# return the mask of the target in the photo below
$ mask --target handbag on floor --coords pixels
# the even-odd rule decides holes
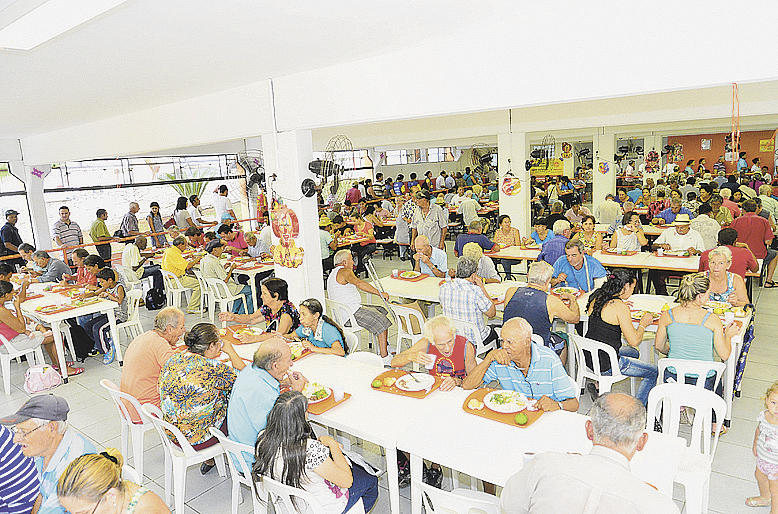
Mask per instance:
[[[23,387],[28,394],[33,394],[52,389],[62,384],[62,379],[60,374],[47,364],[31,366],[25,373],[25,379]]]

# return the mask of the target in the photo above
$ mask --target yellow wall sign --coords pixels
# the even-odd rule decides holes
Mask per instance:
[[[775,149],[775,141],[772,139],[761,139],[759,145],[759,152],[773,153]]]
[[[561,159],[554,158],[547,161],[544,159],[540,159],[533,161],[533,164],[529,171],[532,176],[540,176],[563,175],[564,165]]]

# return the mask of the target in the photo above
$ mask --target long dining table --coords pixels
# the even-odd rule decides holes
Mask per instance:
[[[311,420],[322,425],[377,444],[386,450],[387,479],[392,513],[400,513],[396,459],[397,449],[411,453],[411,482],[421,482],[422,459],[427,459],[479,479],[503,486],[511,475],[521,469],[525,458],[531,454],[548,451],[586,453],[592,446],[585,433],[586,415],[561,411],[544,413],[537,422],[525,428],[505,424],[466,413],[462,406],[470,393],[458,387],[448,392],[435,390],[423,399],[410,398],[375,390],[370,384],[385,368],[330,355],[312,355],[294,362],[293,369],[301,372],[307,379],[331,387],[338,387],[352,397],[320,415],[310,415]],[[630,464],[634,473],[666,494],[672,495],[672,480],[677,472],[684,440],[677,437],[651,432],[645,449],[637,454]],[[421,491],[413,484],[411,512],[421,512]],[[239,353],[250,353],[252,344],[237,348]]]

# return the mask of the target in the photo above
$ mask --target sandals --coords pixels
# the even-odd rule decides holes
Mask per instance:
[[[764,498],[757,496],[754,497],[750,497],[745,500],[745,504],[750,507],[767,507],[771,505],[771,498]]]
[[[763,286],[763,288],[773,288],[777,287],[775,282],[773,281],[766,281]]]
[[[85,370],[85,368],[79,367],[73,367],[74,363],[72,362],[68,362],[67,365],[69,369],[68,373],[68,377],[74,376],[82,374]],[[59,366],[54,365],[50,365],[58,374],[60,371]]]

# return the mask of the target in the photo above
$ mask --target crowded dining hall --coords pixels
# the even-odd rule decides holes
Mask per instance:
[[[731,34],[732,24],[714,10],[679,6],[642,12],[639,38],[614,6],[504,2],[326,2],[278,3],[124,0],[0,0],[0,217],[0,500],[0,512],[17,514],[217,513],[558,513],[691,514],[778,513],[778,344],[771,333],[778,328],[778,186],[776,53],[743,50],[774,47],[769,31],[749,30],[745,47],[713,37],[702,52],[691,38],[678,38],[678,26],[695,26],[713,34]],[[671,56],[695,55],[692,69],[680,71]],[[778,5],[759,5],[758,20],[778,17]],[[584,20],[606,29],[608,44]]]

